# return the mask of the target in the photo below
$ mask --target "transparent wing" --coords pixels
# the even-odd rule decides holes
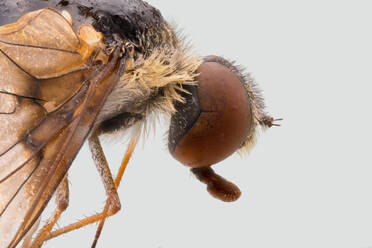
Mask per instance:
[[[28,13],[17,22],[0,27],[0,234],[0,247],[15,247],[39,216],[62,179],[89,132],[96,115],[117,79],[116,72],[117,68],[118,52],[112,57],[110,61],[95,73],[90,68],[87,61],[78,53],[81,48],[80,40],[67,20],[56,11],[48,9]]]

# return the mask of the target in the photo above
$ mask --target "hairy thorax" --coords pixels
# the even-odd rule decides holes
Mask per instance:
[[[196,83],[195,80],[197,73],[197,69],[201,62],[200,57],[196,55],[181,41],[171,44],[165,41],[164,44],[154,48],[151,53],[147,55],[134,52],[130,55],[126,65],[125,71],[111,93],[108,97],[97,118],[96,122],[103,132],[110,132],[129,127],[139,121],[146,121],[151,114],[155,111],[168,115],[174,113],[174,102],[183,100],[179,93],[184,91],[183,86]]]

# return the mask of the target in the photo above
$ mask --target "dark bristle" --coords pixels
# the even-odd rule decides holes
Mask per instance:
[[[100,132],[103,133],[113,133],[118,131],[122,129],[125,129],[131,126],[140,120],[144,118],[142,115],[138,114],[125,112],[105,121],[101,123],[100,128]]]
[[[179,91],[180,96],[181,96],[185,99],[185,103],[179,102],[175,102],[175,108],[177,112],[172,116],[169,130],[168,143],[168,149],[172,155],[178,143],[184,135],[186,133],[192,128],[194,124],[197,120],[201,112],[201,109],[199,103],[197,89],[197,85],[184,85],[183,87],[188,93],[183,92]]]

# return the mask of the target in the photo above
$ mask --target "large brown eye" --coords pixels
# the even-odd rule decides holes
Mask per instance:
[[[242,144],[247,136],[252,123],[252,116],[250,102],[246,91],[238,76],[225,65],[231,65],[221,57],[211,56],[206,58],[199,68],[198,84],[197,86],[187,86],[186,88],[191,94],[183,94],[187,101],[183,104],[180,103],[176,104],[177,113],[172,118],[169,133],[169,148],[172,155],[183,164],[196,168],[200,168],[212,165],[226,158],[238,149]]]

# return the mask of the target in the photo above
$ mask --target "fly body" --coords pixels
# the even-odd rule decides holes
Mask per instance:
[[[194,52],[172,26],[165,21],[159,10],[140,0],[43,0],[21,1],[5,0],[0,3],[0,189],[0,248],[15,247],[23,239],[23,247],[40,247],[45,240],[94,222],[100,222],[93,247],[97,241],[105,219],[120,210],[120,201],[116,190],[142,130],[152,116],[162,115],[170,118],[168,145],[170,153],[183,164],[190,167],[196,178],[207,185],[208,192],[214,197],[223,201],[236,201],[240,195],[239,187],[213,172],[211,166],[238,151],[248,150],[255,143],[257,126],[269,127],[276,125],[273,118],[265,114],[263,99],[254,80],[248,74],[228,60],[217,56],[202,57]],[[102,213],[89,217],[73,225],[53,232],[53,227],[68,205],[68,170],[84,141],[88,140],[95,164],[102,178],[108,198],[106,206]],[[114,180],[98,138],[102,135],[113,135],[122,130],[130,130],[131,139],[119,173]],[[56,196],[57,208],[43,227],[38,229],[41,214],[53,195]]]

